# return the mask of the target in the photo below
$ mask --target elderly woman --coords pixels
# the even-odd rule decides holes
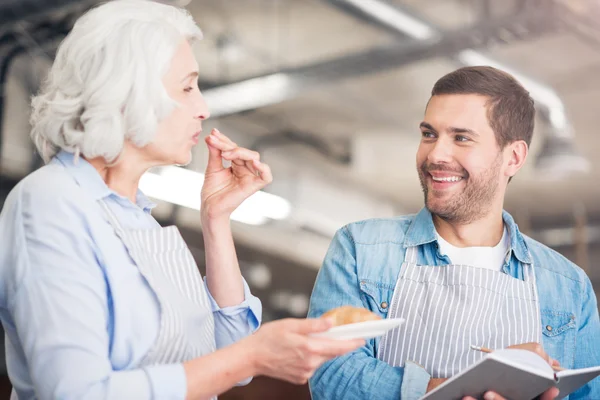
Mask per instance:
[[[361,346],[363,341],[339,341],[314,338],[310,334],[330,328],[330,320],[286,320],[269,323],[257,331],[261,321],[261,302],[252,296],[240,273],[228,219],[242,201],[272,181],[271,172],[255,152],[239,147],[216,129],[204,139],[210,153],[201,195],[201,217],[206,251],[206,278],[202,280],[189,250],[175,227],[161,228],[150,214],[153,205],[138,188],[139,179],[150,167],[190,163],[192,148],[199,142],[203,121],[210,116],[197,84],[198,68],[190,45],[202,35],[189,14],[170,6],[138,0],[108,2],[81,17],[61,46],[42,93],[33,99],[32,137],[47,165],[25,178],[9,195],[0,218],[0,294],[1,320],[7,335],[7,364],[16,399],[210,399],[237,384],[261,374],[294,382],[305,382],[321,362]],[[223,168],[222,159],[232,161],[231,168]]]

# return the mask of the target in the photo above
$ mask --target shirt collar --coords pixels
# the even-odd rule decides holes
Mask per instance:
[[[404,245],[406,247],[411,247],[418,246],[436,241],[436,233],[431,214],[428,209],[424,207],[420,211],[415,217],[407,230]]]
[[[113,197],[120,200],[124,200],[131,205],[131,202],[123,196],[118,194],[108,187],[97,171],[88,161],[81,157],[76,158],[74,154],[63,150],[59,152],[51,162],[51,164],[61,164],[70,175],[74,178],[78,185],[86,191],[96,200],[100,200],[109,197]],[[148,212],[156,206],[139,188],[136,195],[136,204],[146,212]]]
[[[407,230],[404,242],[404,247],[413,247],[437,241],[436,231],[431,214],[424,206],[415,217]],[[531,257],[523,236],[519,231],[517,226],[509,212],[503,211],[503,219],[510,238],[510,249],[518,260],[524,263],[531,263]]]
[[[507,212],[503,210],[503,219],[506,227],[507,227],[510,239],[510,248],[514,254],[516,258],[523,263],[527,263],[528,264],[532,263],[532,258],[528,249],[527,245],[523,236],[520,232],[517,225],[511,215]]]

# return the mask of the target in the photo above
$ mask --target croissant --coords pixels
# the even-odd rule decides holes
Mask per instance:
[[[355,307],[351,306],[342,306],[330,310],[323,314],[321,318],[332,318],[334,321],[334,326],[337,326],[375,320],[379,320],[382,318],[374,313],[364,308]]]

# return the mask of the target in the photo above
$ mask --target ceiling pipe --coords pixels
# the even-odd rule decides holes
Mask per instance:
[[[535,13],[523,13],[519,15],[496,19],[483,24],[440,35],[425,36],[427,31],[423,30],[418,39],[399,41],[386,46],[378,46],[363,52],[351,54],[331,60],[310,64],[295,68],[282,69],[278,72],[261,75],[214,87],[202,88],[213,117],[221,117],[276,104],[295,97],[311,89],[343,80],[399,68],[404,65],[435,57],[444,56],[451,57],[464,51],[486,45],[479,39],[490,32],[498,33],[505,30],[513,30],[530,24],[543,16]],[[463,53],[467,57],[473,53]]]

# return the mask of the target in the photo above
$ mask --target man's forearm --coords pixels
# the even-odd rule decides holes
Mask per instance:
[[[373,398],[380,400],[415,400],[424,395],[430,377],[424,370],[415,364],[409,364],[404,368],[391,366],[384,362],[369,355],[367,348],[362,348],[348,355],[337,358],[325,364],[318,370],[310,381],[311,393],[314,400],[361,400]]]

